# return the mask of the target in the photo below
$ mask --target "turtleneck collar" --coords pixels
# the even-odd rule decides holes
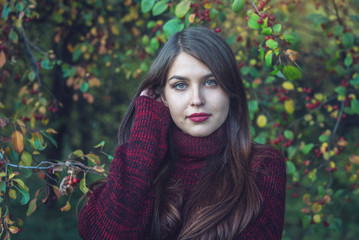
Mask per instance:
[[[194,137],[183,132],[175,125],[172,132],[172,139],[174,144],[176,148],[177,153],[182,161],[194,161],[219,153],[222,151],[226,141],[225,136],[225,131],[224,126],[221,127],[214,132],[208,136],[204,137]]]

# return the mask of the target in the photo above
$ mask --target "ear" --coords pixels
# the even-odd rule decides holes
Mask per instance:
[[[164,93],[163,92],[160,94],[161,100],[166,107],[168,107],[168,103]]]

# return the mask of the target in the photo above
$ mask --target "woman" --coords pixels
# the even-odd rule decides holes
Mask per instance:
[[[284,160],[278,152],[272,148],[251,143],[246,94],[238,70],[234,55],[227,43],[215,33],[205,28],[189,28],[172,36],[163,47],[149,70],[131,103],[120,128],[119,137],[121,146],[116,149],[115,156],[106,182],[92,192],[87,204],[81,211],[79,221],[79,232],[83,239],[214,239],[280,239],[283,227],[286,177]]]

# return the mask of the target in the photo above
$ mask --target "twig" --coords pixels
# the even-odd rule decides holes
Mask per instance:
[[[333,5],[335,9],[335,14],[337,18],[340,25],[343,25],[343,23],[339,15],[338,9],[336,4],[334,0],[332,0]]]
[[[84,164],[71,162],[67,160],[66,162],[60,162],[56,163],[47,161],[43,161],[36,166],[25,166],[8,163],[5,159],[1,153],[0,154],[1,160],[5,163],[6,167],[6,171],[5,171],[7,174],[7,170],[8,166],[17,168],[28,169],[32,169],[47,170],[54,167],[55,166],[65,166],[67,167],[72,166],[76,166],[91,172],[101,175],[103,175],[104,174],[100,173],[93,169],[85,165]],[[49,164],[49,166],[47,166],[43,167],[44,164]]]
[[[39,68],[36,62],[36,59],[30,48],[29,43],[29,41],[25,33],[25,31],[22,27],[21,32],[16,28],[14,28],[15,30],[22,39],[24,43],[26,51],[28,54],[30,58],[31,65],[33,69],[34,73],[35,71],[37,82],[40,89],[41,85],[41,82],[39,72]]]

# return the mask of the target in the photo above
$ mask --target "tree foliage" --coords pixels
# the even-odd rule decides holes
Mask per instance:
[[[359,0],[294,1],[270,0],[263,1],[249,0],[182,0],[178,1],[162,0],[123,1],[107,0],[46,0],[1,0],[0,39],[0,142],[1,238],[6,239],[19,233],[23,221],[11,213],[11,204],[27,205],[24,214],[29,217],[39,208],[40,203],[66,198],[62,211],[70,211],[73,191],[80,191],[85,194],[94,174],[104,178],[113,157],[104,152],[105,142],[103,138],[90,137],[89,128],[94,133],[116,128],[113,124],[119,122],[118,116],[123,114],[131,96],[162,44],[174,33],[190,26],[206,26],[224,37],[234,50],[248,95],[252,134],[255,142],[275,145],[286,156],[288,180],[285,239],[338,238],[354,239],[357,231],[353,222],[358,220],[358,214],[351,210],[359,201],[359,151],[358,126],[359,104],[359,34],[357,29]],[[93,148],[80,144],[90,139],[100,143]],[[66,130],[69,135],[79,132],[82,137],[69,140],[63,134]],[[35,177],[43,183],[28,188]]]

